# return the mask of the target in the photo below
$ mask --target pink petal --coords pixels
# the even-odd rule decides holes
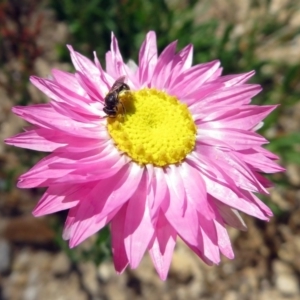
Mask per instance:
[[[206,257],[215,264],[219,264],[220,262],[220,257],[218,243],[218,239],[216,229],[214,223],[214,219],[212,219],[203,214],[199,214],[199,222],[201,235],[202,239],[203,247],[202,251],[201,251],[204,255]]]
[[[222,74],[223,70],[223,69],[224,68],[220,67],[211,75],[211,77],[206,81],[209,82],[217,81]]]
[[[168,188],[166,180],[165,175],[162,168],[158,167],[154,167],[154,178],[152,184],[154,190],[154,194],[153,205],[149,207],[151,207],[151,214],[153,219],[154,217],[160,208],[162,203],[165,199],[167,194],[167,190]]]
[[[178,57],[181,63],[180,65],[181,65],[180,69],[174,68],[174,73],[175,71],[179,72],[187,70],[192,67],[193,53],[193,46],[194,45],[190,44],[188,45],[180,51],[178,53],[176,56],[176,58]]]
[[[284,170],[284,169],[272,160],[268,158],[264,155],[262,153],[258,153],[252,149],[247,149],[237,152],[236,151],[236,156],[240,158],[243,161],[250,165],[255,170],[260,172],[269,173],[274,173],[279,172]]]
[[[228,87],[240,85],[248,81],[255,73],[255,71],[251,71],[249,72],[240,74],[221,76],[223,77],[218,78],[218,82],[219,81],[226,83],[226,87]]]
[[[277,107],[275,106],[252,106],[243,106],[239,108],[232,108],[228,106],[223,106],[214,108],[210,114],[208,114],[208,109],[203,109],[201,113],[203,116],[198,124],[203,128],[211,129],[216,128],[234,128],[239,129],[250,130],[258,124],[270,113]]]
[[[242,194],[240,189],[236,186],[236,178],[233,179],[229,177],[236,173],[228,171],[228,166],[221,167],[223,166],[218,161],[217,164],[213,163],[213,160],[210,160],[211,165],[214,166],[214,170],[219,170],[218,177],[210,175],[208,172],[204,172],[196,163],[195,165],[200,172],[202,173],[202,177],[205,182],[206,188],[208,193],[215,198],[231,207],[241,210],[248,214],[251,214],[257,217],[266,220],[269,218],[256,206],[251,199],[243,199],[244,195]]]
[[[203,176],[205,181],[208,193],[217,199],[230,207],[235,208],[248,214],[256,217],[263,220],[268,220],[269,218],[265,216],[265,215],[258,206],[248,200],[242,198],[242,196],[233,191],[230,187],[223,184],[214,180],[212,180]]]
[[[218,68],[220,64],[219,61],[214,61],[209,63],[195,66],[187,70],[177,77],[177,79],[173,81],[172,86],[169,87],[168,90],[170,94],[177,95],[180,99],[184,99],[188,93],[189,95],[202,88],[204,83],[211,77]],[[221,83],[210,83],[222,88],[223,84]]]
[[[138,73],[140,86],[148,85],[151,81],[153,74],[157,61],[157,52],[156,35],[154,31],[150,31],[146,36],[146,40],[142,43],[139,54],[139,66]]]
[[[224,223],[219,213],[217,208],[214,204],[214,203],[210,201],[211,207],[214,211],[215,215],[214,223],[217,234],[217,243],[220,250],[222,254],[226,256],[227,258],[232,259],[234,258],[234,254],[232,248],[229,236]]]
[[[97,223],[96,219],[95,208],[89,203],[88,199],[84,199],[78,204],[78,208],[76,212],[75,217],[70,229],[70,238],[69,245],[71,249],[76,246],[82,242],[86,239],[100,230],[109,223],[112,218],[113,218],[117,211],[113,212]]]
[[[112,245],[112,249],[114,264],[115,268],[118,273],[118,274],[122,274],[127,266],[128,264],[128,260],[124,243],[125,236],[124,235],[124,231],[126,216],[127,204],[126,204],[122,206],[122,207],[115,216],[112,220],[111,225],[111,229],[112,239],[111,237]]]
[[[25,120],[35,125],[45,128],[56,130],[60,130],[65,132],[71,135],[88,138],[96,138],[99,131],[101,131],[101,127],[96,123],[86,123],[76,121],[71,119],[64,115],[59,114],[58,112],[53,109],[53,107],[47,104],[41,104],[39,105],[33,105],[29,107],[19,107],[17,106],[13,108],[13,112],[17,115],[21,117]]]
[[[82,196],[84,196],[91,187],[91,184],[87,184],[83,186],[81,185],[56,185],[49,187],[40,200],[33,211],[33,216],[40,216],[71,208],[78,204]]]
[[[74,65],[76,70],[81,73],[84,74],[85,78],[90,81],[90,83],[94,85],[95,89],[99,86],[100,82],[99,80],[100,78],[100,72],[99,70],[92,61],[74,50],[71,45],[67,45],[68,48],[70,52],[73,65]]]
[[[246,231],[247,230],[247,226],[244,221],[240,215],[237,210],[233,209],[225,204],[222,203],[222,202],[215,199],[209,198],[212,199],[211,202],[213,201],[217,208],[224,222],[228,225],[232,227],[242,231]]]
[[[168,80],[165,85],[166,87],[173,86],[173,83],[177,78],[183,72],[187,70],[191,67],[192,63],[193,53],[193,45],[190,44],[177,53],[174,57],[172,65],[172,70]]]
[[[178,95],[182,101],[183,102],[190,106],[197,101],[198,101],[213,93],[222,87],[221,84],[217,83],[208,83],[206,84],[195,90],[195,89],[187,91],[186,91],[185,95],[183,90],[179,92],[178,90]]]
[[[153,87],[159,89],[164,89],[166,83],[171,73],[172,63],[173,57],[174,59],[174,54],[176,49],[177,41],[175,41],[168,45],[161,54],[158,59],[157,62],[156,66],[154,70],[153,77],[151,83],[151,87]]]
[[[128,201],[136,191],[138,187],[142,177],[143,173],[143,169],[139,165],[135,164],[130,164],[126,166],[111,178],[109,178],[109,181],[104,181],[103,184],[99,185],[92,191],[91,190],[90,198],[93,205],[98,207],[98,211],[97,218],[99,221],[103,218],[108,214],[124,204]],[[103,196],[102,197],[102,201],[99,201],[99,195]],[[103,197],[106,193],[106,197],[104,200]]]
[[[224,170],[226,170],[227,174],[230,174],[231,179],[229,180],[233,180],[233,187],[237,186],[238,187],[255,192],[268,193],[268,192],[255,176],[252,171],[243,161],[239,159],[235,156],[233,151],[224,150],[218,149],[214,146],[201,145],[201,151],[199,154],[203,160],[209,160],[211,164],[220,167]],[[222,182],[228,182],[227,178]]]
[[[246,197],[250,199],[264,212],[266,216],[271,217],[273,216],[273,213],[269,207],[257,197],[252,193],[248,191],[242,191],[242,194],[243,192],[245,199]]]
[[[31,83],[33,84],[50,98],[58,103],[67,105],[70,109],[76,112],[90,116],[94,116],[96,113],[91,105],[90,107],[91,100],[85,92],[82,96],[81,93],[76,93],[76,89],[71,91],[73,85],[67,86],[62,86],[58,82],[33,76],[31,76],[30,79]],[[77,82],[76,76],[74,76]]]
[[[218,264],[220,260],[219,251],[217,244],[217,237],[213,221],[215,217],[213,212],[209,206],[208,206],[206,190],[205,184],[199,172],[194,168],[190,165],[186,163],[182,163],[180,173],[182,177],[184,183],[186,194],[188,201],[188,205],[194,206],[192,207],[199,212],[198,217],[200,228],[201,235],[203,240],[203,254],[211,261]]]
[[[193,66],[185,71],[176,78],[177,79],[173,81],[174,88],[179,86],[180,84],[181,88],[185,87],[186,85],[190,85],[190,87],[194,88],[196,87],[192,87],[192,83],[196,81],[198,83],[199,78],[201,80],[200,83],[203,83],[209,80],[207,79],[215,72],[211,72],[212,67],[215,71],[220,64],[218,61],[213,61],[206,63],[200,64]]]
[[[199,237],[198,243],[195,247],[195,245],[191,245],[183,236],[180,236],[182,239],[188,246],[191,250],[195,252],[195,254],[199,256],[207,265],[212,266],[213,264],[213,262],[206,257],[203,253],[204,249],[203,248],[203,243],[201,235]]]
[[[136,268],[140,262],[147,248],[154,233],[154,228],[151,221],[150,211],[149,206],[146,195],[147,193],[147,180],[145,174],[144,174],[138,188],[135,193],[131,198],[128,203],[126,214],[125,225],[124,229],[125,243],[125,247],[127,255],[131,268]]]
[[[71,238],[71,234],[72,226],[74,222],[76,213],[77,213],[78,208],[78,204],[77,206],[72,207],[69,211],[65,224],[64,228],[63,233],[62,235],[64,240],[69,240]]]
[[[65,153],[54,153],[43,159],[30,170],[21,176],[18,185],[21,188],[26,188],[38,186],[47,186],[56,183],[81,183],[107,178],[117,173],[127,162],[127,158],[124,156],[120,156],[117,150],[113,148],[106,147],[105,151],[99,153],[99,149],[81,153],[73,153],[72,157]]]
[[[201,176],[200,172],[184,161],[179,168],[179,171],[182,179],[187,200],[189,205],[190,205],[199,212],[203,215],[207,215],[207,217],[211,218],[210,210],[207,205],[207,198],[205,183]]]
[[[177,201],[177,209],[181,212],[179,213],[184,214],[186,209],[186,198],[185,200],[186,193],[184,185],[180,175],[181,170],[177,167],[173,165],[171,165],[166,169],[165,174],[165,179],[169,188],[170,193],[172,197],[176,197]]]
[[[245,105],[249,103],[253,97],[261,91],[261,86],[252,84],[242,84],[244,85],[223,88],[218,90],[210,95],[207,95],[205,98],[198,102],[195,102],[193,106],[190,109],[201,112],[202,108],[207,107],[213,107],[213,105],[230,105],[233,107],[240,107],[241,105]],[[221,83],[216,82],[219,84]]]
[[[252,149],[259,153],[261,153],[265,156],[273,160],[278,160],[279,158],[278,156],[266,149],[258,146],[256,146],[251,148],[254,148]]]
[[[154,191],[155,193],[154,186],[154,181],[155,183],[154,174],[154,166],[150,164],[149,164],[144,167],[146,167],[147,185],[147,197],[151,215],[152,221],[154,225],[155,223],[153,220],[153,210],[152,210],[154,203],[155,198],[154,197]]]
[[[21,133],[14,136],[6,139],[5,142],[6,144],[13,145],[18,147],[25,148],[33,150],[49,152],[56,150],[58,148],[65,146],[67,143],[62,140],[56,139],[58,135],[56,135],[53,131],[44,129],[37,129]]]
[[[53,77],[55,81],[63,87],[66,87],[71,91],[80,96],[84,97],[88,96],[86,92],[78,82],[74,74],[56,69],[52,69],[51,72]],[[33,82],[31,83],[39,85],[39,78],[32,76]],[[42,80],[41,83],[43,82]]]
[[[93,83],[90,79],[81,73],[79,72],[78,71],[75,75],[75,76],[79,83],[84,89],[92,100],[97,101],[101,100],[102,104],[104,100],[106,94],[104,92],[105,88],[103,88],[102,87],[102,83],[98,78],[98,82],[97,83]],[[100,78],[100,74],[98,77]],[[103,86],[104,87],[105,87],[105,85]]]
[[[259,146],[268,143],[268,141],[257,133],[246,131],[248,130],[230,128],[214,129],[209,129],[201,128],[198,134],[199,140],[204,139],[205,141],[206,137],[224,140],[228,143],[235,146],[233,147],[237,150],[242,150],[247,149],[251,146]]]
[[[100,79],[102,82],[101,88],[102,88],[103,95],[106,95],[110,89],[114,82],[115,81],[112,76],[105,72],[101,65],[100,61],[99,61],[96,53],[95,51],[93,52],[94,56],[94,60],[95,64],[98,69],[100,73]]]
[[[128,162],[128,158],[123,155],[121,156],[112,154],[108,156],[97,162],[97,167],[95,168],[92,163],[88,165],[84,165],[80,168],[78,168],[65,176],[57,179],[49,180],[52,184],[68,182],[78,183],[82,183],[91,181],[100,180],[111,177],[119,172]],[[67,165],[58,165],[54,167],[64,169]],[[103,168],[101,167],[103,164]]]
[[[180,236],[184,237],[187,242],[192,245],[198,245],[198,239],[199,231],[198,226],[194,226],[198,223],[198,215],[196,210],[194,206],[187,202],[186,197],[184,193],[184,199],[178,197],[176,191],[176,187],[173,186],[167,176],[166,176],[168,187],[168,191],[162,204],[162,209],[165,214],[166,218],[173,228],[177,231]]]
[[[123,61],[123,59],[118,46],[118,42],[116,38],[112,32],[111,34],[111,51],[106,54],[106,69],[108,74],[109,74],[116,79],[122,76],[127,74],[125,65]]]
[[[149,246],[149,252],[152,259],[154,265],[159,275],[162,280],[166,280],[167,276],[170,266],[174,249],[176,242],[176,236],[177,236],[176,232],[166,219],[162,212],[160,212],[159,215],[155,230],[155,233],[151,242]]]

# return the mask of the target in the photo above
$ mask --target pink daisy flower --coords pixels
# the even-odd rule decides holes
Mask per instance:
[[[272,215],[271,210],[257,198],[256,193],[268,194],[269,182],[260,174],[278,172],[284,170],[274,162],[278,157],[261,147],[268,141],[255,132],[261,125],[261,121],[276,107],[250,105],[251,100],[262,88],[258,85],[245,83],[255,72],[236,75],[222,76],[219,60],[192,66],[192,44],[175,54],[176,42],[170,43],[158,57],[155,32],[149,32],[140,49],[138,66],[132,62],[125,64],[120,53],[116,38],[112,35],[111,49],[106,55],[106,70],[102,67],[95,53],[93,62],[75,51],[69,45],[72,61],[77,71],[73,74],[53,69],[51,80],[31,76],[31,82],[51,99],[50,103],[14,108],[13,112],[33,125],[24,132],[6,140],[7,144],[51,153],[19,178],[18,188],[49,187],[32,212],[36,217],[67,209],[69,213],[66,221],[63,236],[74,247],[110,223],[113,258],[116,271],[122,273],[129,263],[131,269],[138,266],[144,254],[148,250],[160,278],[166,279],[177,237],[181,238],[196,254],[208,264],[219,264],[221,253],[232,260],[234,256],[225,225],[245,230],[246,226],[238,212],[238,210],[263,220],[268,220]],[[110,90],[118,79],[119,83]]]

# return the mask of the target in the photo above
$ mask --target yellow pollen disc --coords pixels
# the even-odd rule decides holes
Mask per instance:
[[[178,101],[176,97],[171,96],[164,92],[154,89],[145,88],[141,90],[122,93],[120,95],[120,99],[125,108],[124,113],[121,105],[119,108],[117,118],[107,117],[107,127],[109,133],[119,150],[127,154],[131,159],[140,164],[151,164],[162,167],[171,164],[175,164],[180,162],[194,149],[196,134],[196,127],[189,111],[186,105]]]

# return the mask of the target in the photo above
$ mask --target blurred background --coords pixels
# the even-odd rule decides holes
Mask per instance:
[[[266,147],[281,157],[280,164],[287,169],[286,173],[269,176],[274,183],[270,198],[264,200],[273,210],[275,217],[268,223],[244,216],[249,229],[246,233],[229,229],[235,252],[236,258],[232,261],[223,258],[220,266],[208,267],[180,242],[178,242],[167,282],[162,282],[156,274],[147,255],[137,270],[128,270],[121,276],[116,275],[111,261],[108,230],[104,230],[73,250],[69,250],[61,235],[65,212],[42,218],[33,218],[31,212],[42,193],[43,189],[20,190],[15,187],[18,176],[27,170],[42,157],[41,153],[6,146],[0,142],[0,299],[49,300],[53,299],[72,300],[148,299],[255,300],[300,299],[300,62],[300,0],[164,0],[77,0],[0,0],[0,141],[21,131],[26,124],[11,113],[12,106],[47,102],[46,98],[30,84],[28,79],[29,75],[48,76],[52,68],[74,71],[65,44],[71,44],[80,52],[91,58],[95,49],[102,64],[105,52],[109,49],[111,30],[117,36],[123,57],[137,61],[138,51],[147,31],[155,29],[158,39],[158,46],[160,51],[171,41],[178,39],[178,50],[189,43],[194,43],[194,64],[219,58],[224,68],[224,74],[238,73],[257,70],[253,81],[262,85],[264,91],[253,100],[257,104],[280,104],[276,111],[269,116],[260,132],[272,142]]]

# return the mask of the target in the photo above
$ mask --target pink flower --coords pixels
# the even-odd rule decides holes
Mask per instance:
[[[14,108],[13,112],[32,124],[24,132],[6,140],[8,144],[51,153],[19,178],[18,188],[49,187],[33,212],[36,217],[67,209],[69,213],[66,221],[63,235],[69,242],[70,247],[74,247],[109,223],[111,228],[113,257],[117,272],[122,273],[128,264],[134,269],[138,266],[146,250],[150,252],[155,267],[161,279],[166,279],[176,241],[178,236],[198,255],[208,264],[219,264],[220,252],[231,260],[234,256],[225,224],[245,231],[246,226],[237,210],[267,221],[272,215],[271,211],[254,193],[268,194],[267,188],[271,184],[260,174],[278,172],[284,170],[273,161],[278,157],[261,147],[268,141],[255,132],[263,119],[276,107],[250,105],[251,100],[261,89],[259,85],[245,83],[255,72],[221,77],[222,69],[217,61],[192,66],[192,44],[175,54],[176,42],[171,43],[158,57],[155,32],[149,32],[140,49],[138,66],[132,62],[125,64],[119,51],[117,39],[112,35],[111,49],[106,55],[106,70],[103,69],[95,53],[93,62],[75,51],[69,45],[72,61],[76,70],[75,74],[53,70],[51,80],[31,76],[31,82],[51,99],[50,103]],[[119,93],[119,106],[113,106],[116,116],[104,114],[105,97],[116,80],[122,76],[131,91]]]

